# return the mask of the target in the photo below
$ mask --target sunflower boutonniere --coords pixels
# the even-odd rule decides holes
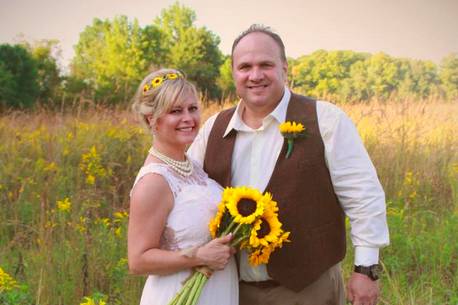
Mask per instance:
[[[279,127],[280,131],[282,135],[287,141],[287,149],[286,158],[289,158],[291,154],[293,149],[294,139],[305,136],[305,130],[306,130],[303,124],[292,121],[287,121],[285,122],[280,124]]]

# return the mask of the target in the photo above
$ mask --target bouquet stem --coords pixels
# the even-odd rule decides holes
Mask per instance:
[[[180,303],[187,295],[191,287],[192,286],[193,286],[197,278],[194,276],[197,274],[193,274],[186,282],[185,284],[175,296],[168,304],[170,305],[174,305],[183,304],[181,303]]]
[[[231,246],[233,247],[237,247],[239,244],[241,242],[245,240],[246,240],[247,236],[241,236],[241,237],[237,239],[232,242],[231,241]]]
[[[232,229],[235,224],[235,223],[236,222],[232,221],[220,236],[224,236],[228,234]]]
[[[193,305],[197,304],[201,293],[203,288],[205,284],[208,280],[212,273],[211,269],[207,267],[198,267],[186,282],[182,288],[168,304],[169,305]]]
[[[198,304],[197,303],[204,286],[208,279],[205,275],[201,274],[201,279],[199,283],[198,284],[197,290],[194,296],[192,305]]]

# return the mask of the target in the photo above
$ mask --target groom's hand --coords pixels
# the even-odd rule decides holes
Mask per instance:
[[[368,276],[358,273],[354,272],[351,276],[348,282],[347,287],[347,299],[354,305],[373,305],[377,304],[377,300],[379,295],[379,286],[378,281],[371,280]]]

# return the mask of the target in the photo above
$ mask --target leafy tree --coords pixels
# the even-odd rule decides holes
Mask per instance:
[[[8,70],[4,63],[0,60],[0,101],[2,104],[6,104],[6,101],[11,99],[11,97],[14,97],[16,93],[15,92],[17,89],[16,83],[13,76],[12,72]]]
[[[400,72],[399,67],[393,58],[383,53],[379,53],[369,56],[365,55],[364,61],[360,60],[351,65],[348,78],[343,81],[343,84],[341,97],[346,98],[350,101],[355,101],[368,100],[372,98],[377,98],[383,100],[387,99],[396,90],[400,80]]]
[[[318,97],[323,97],[328,96],[335,97],[346,98],[349,90],[346,82],[351,73],[351,68],[355,63],[363,61],[368,55],[364,53],[359,53],[351,51],[332,51],[318,50],[310,55],[301,57],[296,61],[296,65],[291,70],[291,74],[294,80],[294,86],[307,95]]]
[[[435,64],[430,61],[426,61],[406,59],[398,59],[397,63],[400,73],[400,81],[397,90],[399,97],[404,98],[412,97],[421,98],[425,98],[438,93],[438,89],[439,81],[437,67]]]
[[[151,65],[159,65],[163,60],[163,52],[160,45],[161,39],[160,34],[156,28],[149,26],[142,29],[135,18],[131,23],[126,16],[117,16],[113,21],[94,19],[92,25],[86,27],[84,31],[80,34],[80,38],[75,48],[75,57],[72,62],[71,69],[73,78],[83,80],[94,91],[96,99],[103,98],[106,102],[115,103],[122,100],[128,100],[133,94],[137,86],[148,70]]]
[[[217,80],[217,84],[220,89],[222,92],[223,97],[225,97],[231,100],[236,97],[236,90],[232,75],[232,64],[230,56],[226,56],[224,61],[219,70],[219,76]]]
[[[20,45],[1,44],[0,47],[0,104],[3,107],[26,107],[31,106],[39,94],[39,88],[37,80],[37,71],[36,64],[32,56],[27,49]]]
[[[51,101],[57,98],[57,96],[62,80],[59,67],[57,62],[56,55],[60,53],[60,49],[58,47],[58,40],[42,40],[32,44],[25,42],[20,43],[28,49],[36,63],[38,77],[37,79],[39,90],[39,99],[42,101]]]
[[[299,64],[299,60],[291,57],[288,57],[287,59],[288,67],[287,76],[288,82],[288,86],[291,88],[295,88],[295,79],[293,73],[293,68]]]
[[[199,89],[212,98],[219,96],[219,89],[216,85],[216,80],[219,75],[219,68],[223,61],[222,55],[218,47],[220,41],[219,37],[204,27],[198,28],[194,25],[196,18],[195,12],[191,9],[181,5],[175,2],[170,8],[163,10],[160,16],[155,19],[154,23],[160,31],[163,37],[162,42],[166,52],[165,65],[179,69],[186,73],[189,79],[195,81]]]
[[[440,76],[441,81],[446,95],[448,99],[454,99],[458,98],[458,53],[454,53],[447,56],[441,61]]]

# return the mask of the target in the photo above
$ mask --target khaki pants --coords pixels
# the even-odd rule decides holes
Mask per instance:
[[[340,263],[331,268],[323,274],[314,282],[299,292],[295,292],[286,288],[281,286],[270,288],[261,288],[252,286],[242,282],[240,284],[240,301],[239,305],[345,305],[344,287],[341,272]]]

